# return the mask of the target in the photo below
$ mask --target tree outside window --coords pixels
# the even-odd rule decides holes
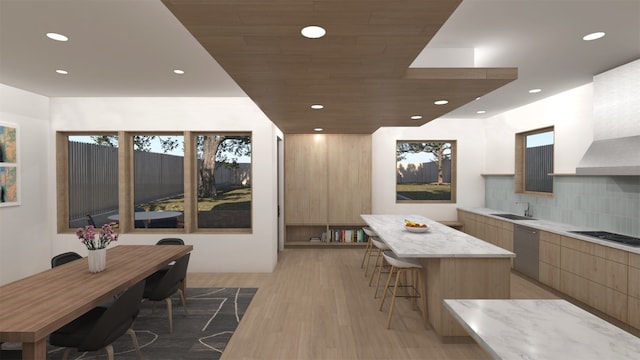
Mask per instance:
[[[58,203],[59,215],[58,227],[62,232],[88,224],[86,215],[91,215],[97,226],[112,221],[114,215],[129,216],[127,228],[120,231],[130,231],[129,225],[137,231],[145,231],[149,228],[176,229],[175,232],[192,232],[198,229],[231,229],[250,230],[252,202],[251,190],[251,132],[229,133],[215,132],[194,134],[190,132],[178,133],[161,132],[147,133],[104,133],[100,134],[59,132],[57,136],[57,151],[62,153],[59,163],[58,190],[69,200]],[[135,212],[178,212],[182,214],[166,223],[152,220],[139,221]],[[131,198],[131,203],[120,204],[119,200]],[[128,159],[122,165],[118,161],[123,156]],[[131,180],[124,184],[117,183],[123,178]],[[130,211],[121,207],[132,206]]]
[[[456,141],[398,141],[396,148],[396,172],[397,176],[396,189],[396,202],[455,202],[455,155]]]

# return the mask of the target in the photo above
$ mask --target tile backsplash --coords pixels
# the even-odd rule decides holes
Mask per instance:
[[[607,231],[640,237],[640,176],[555,176],[553,186],[554,192],[553,197],[534,196],[514,193],[514,176],[490,176],[485,176],[485,207],[497,210],[523,215],[527,201],[532,217],[598,230]]]

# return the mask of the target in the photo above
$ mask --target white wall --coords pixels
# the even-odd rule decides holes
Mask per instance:
[[[49,166],[50,141],[49,132],[49,98],[0,84],[0,121],[16,123],[19,129],[18,138],[19,144],[18,153],[21,205],[0,208],[0,285],[22,278],[50,267],[51,241],[49,210],[53,207],[47,189],[51,176],[51,170]]]
[[[484,180],[481,174],[514,174],[515,134],[553,125],[555,130],[555,173],[575,173],[575,167],[593,140],[593,87],[591,83],[571,90],[507,112],[485,119],[437,119],[418,128],[398,127],[381,128],[373,134],[372,143],[373,164],[372,169],[372,213],[418,214],[440,221],[457,220],[456,207],[484,207]],[[457,140],[458,151],[457,162],[457,204],[395,204],[395,148],[397,140]]]
[[[189,272],[271,272],[277,263],[277,220],[276,215],[277,193],[277,162],[276,139],[280,132],[249,98],[51,98],[51,126],[49,137],[53,141],[56,131],[138,130],[143,131],[163,130],[224,131],[252,131],[253,234],[179,234],[186,242],[194,246],[189,268]],[[86,252],[74,234],[56,234],[53,239],[53,253],[68,251]],[[118,244],[153,244],[163,235],[157,234],[123,234]],[[55,203],[55,183],[50,181],[47,185],[50,203]],[[48,158],[51,163],[55,164],[55,152],[52,144]],[[57,215],[53,206],[50,218],[55,219]],[[54,168],[49,177],[55,179]],[[51,233],[55,234],[55,228],[52,224]]]
[[[484,173],[491,174],[514,174],[515,134],[546,127],[553,125],[555,130],[554,147],[554,173],[574,174],[577,165],[591,143],[593,139],[593,85],[591,83],[501,114],[484,120],[484,130],[487,141]]]
[[[438,221],[457,220],[456,208],[460,206],[471,207],[483,206],[484,200],[484,184],[481,175],[485,167],[484,161],[485,139],[483,121],[462,119],[436,119],[418,128],[408,127],[384,127],[377,130],[372,136],[372,213],[377,214],[418,214]],[[456,140],[458,153],[457,158],[457,203],[447,204],[408,204],[396,203],[396,144],[397,140]]]

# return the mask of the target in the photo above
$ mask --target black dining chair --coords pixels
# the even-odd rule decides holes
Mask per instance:
[[[96,307],[83,315],[53,332],[49,337],[49,343],[54,346],[66,348],[63,354],[63,360],[66,360],[71,349],[75,348],[78,352],[106,350],[108,360],[114,360],[112,343],[126,333],[130,334],[138,359],[142,358],[136,335],[131,327],[138,315],[146,282],[143,280],[129,288],[123,293],[108,307]]]
[[[183,240],[180,238],[163,238],[159,240],[158,240],[156,244],[157,245],[183,245],[185,244]]]
[[[11,349],[7,349],[3,348],[1,341],[0,343],[0,359],[3,360],[19,360],[23,359],[22,354],[22,350],[19,348]]]
[[[75,252],[65,252],[52,257],[51,262],[51,267],[53,268],[82,258],[82,256]]]
[[[182,238],[162,238],[156,242],[156,245],[183,245],[185,244]],[[186,281],[183,281],[182,287],[182,291],[186,301]],[[173,263],[164,267],[160,270],[157,271],[160,272],[165,272],[169,270],[172,265],[173,267]]]
[[[173,329],[172,318],[172,303],[171,296],[178,292],[184,311],[187,312],[184,293],[182,289],[184,282],[185,282],[190,254],[188,253],[175,261],[175,264],[170,267],[168,271],[159,271],[155,273],[147,278],[143,296],[144,299],[152,301],[165,301],[169,323],[169,331],[171,334]]]

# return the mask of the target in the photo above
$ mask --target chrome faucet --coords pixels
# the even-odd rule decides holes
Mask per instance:
[[[532,217],[531,210],[530,211],[530,206],[529,202],[517,202],[517,204],[526,204],[526,207],[524,211],[524,216],[528,217]]]

